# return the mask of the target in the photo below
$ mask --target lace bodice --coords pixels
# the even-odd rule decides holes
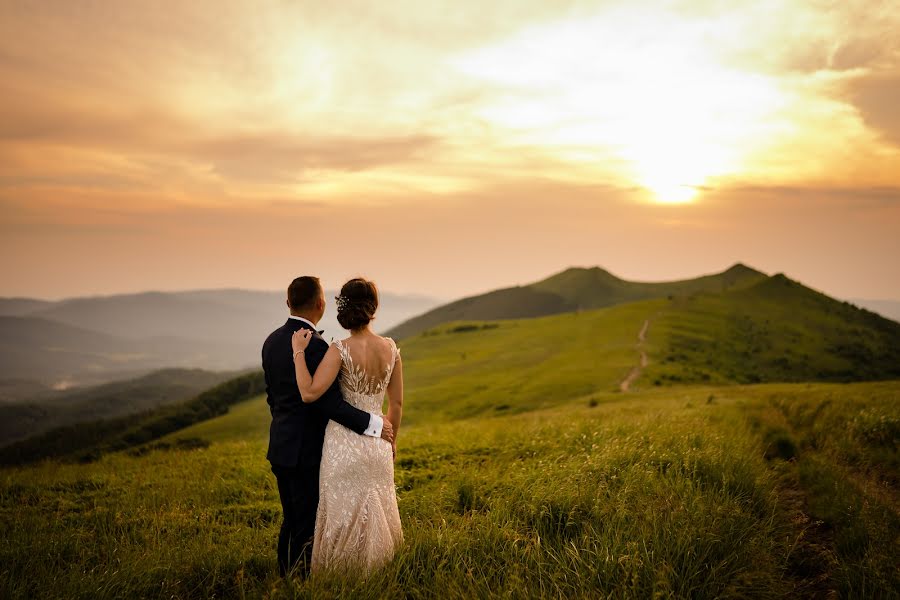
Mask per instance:
[[[339,340],[334,342],[340,353],[342,363],[339,377],[341,390],[345,401],[362,410],[381,415],[385,392],[390,381],[394,366],[399,355],[399,351],[393,339],[385,338],[389,343],[391,350],[391,358],[386,366],[383,374],[368,374],[362,367],[354,362],[347,345]]]

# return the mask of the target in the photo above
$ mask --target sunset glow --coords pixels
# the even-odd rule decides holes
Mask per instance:
[[[786,100],[772,79],[726,67],[715,62],[715,48],[703,38],[703,27],[665,11],[646,16],[632,7],[536,27],[498,45],[474,52],[459,62],[463,71],[509,91],[479,113],[493,123],[517,133],[534,145],[557,150],[563,156],[575,158],[578,151],[593,168],[595,178],[613,178],[645,187],[657,202],[678,203],[695,199],[698,187],[708,184],[713,177],[738,173],[744,167],[745,157],[755,150],[766,121]],[[623,162],[611,170],[600,153],[608,151]]]
[[[725,8],[699,0],[663,0],[651,2],[483,2],[301,3],[197,2],[160,12],[156,3],[9,3],[0,8],[0,197],[4,256],[3,294],[45,295],[212,286],[277,287],[296,269],[314,269],[328,279],[365,272],[399,292],[426,287],[448,297],[528,280],[572,264],[599,264],[635,280],[710,272],[740,260],[761,268],[795,271],[814,285],[849,294],[861,280],[874,282],[863,294],[900,297],[900,273],[882,257],[900,254],[900,119],[900,37],[900,6],[895,2],[733,2]],[[406,249],[401,263],[395,247],[373,247],[362,253],[333,247],[332,241],[367,227]],[[301,265],[295,262],[299,224],[307,246],[331,249]],[[844,240],[841,256],[826,257],[833,239]],[[631,251],[634,239],[653,239],[639,254]],[[788,251],[795,243],[812,250],[806,255]]]

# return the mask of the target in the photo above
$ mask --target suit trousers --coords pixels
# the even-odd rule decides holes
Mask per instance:
[[[313,538],[318,504],[319,482],[319,464],[313,466],[302,466],[288,467],[272,465],[272,470],[276,478],[283,512],[283,520],[279,535],[277,553],[280,573],[282,577],[293,571],[304,577],[308,576],[311,563]]]

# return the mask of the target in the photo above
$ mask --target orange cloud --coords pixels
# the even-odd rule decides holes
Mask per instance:
[[[195,2],[159,9],[158,2],[0,4],[0,169],[1,293],[47,294],[226,285],[281,288],[287,276],[304,266],[336,279],[363,270],[396,291],[427,289],[449,296],[530,280],[570,264],[600,264],[627,278],[664,278],[710,272],[739,260],[764,269],[809,273],[823,287],[854,295],[900,295],[898,272],[885,257],[897,254],[900,125],[895,108],[900,70],[900,11],[895,2],[787,3],[774,0],[721,4],[686,0],[637,5],[629,2],[408,2],[295,3]],[[355,231],[371,231],[378,244],[339,244]]]

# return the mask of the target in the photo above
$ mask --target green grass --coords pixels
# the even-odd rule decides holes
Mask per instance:
[[[813,529],[814,537],[827,539],[828,549],[815,559],[834,561],[832,580],[843,597],[876,597],[891,589],[900,593],[900,574],[897,569],[900,538],[900,468],[898,449],[900,436],[900,386],[892,382],[853,385],[808,386],[786,393],[777,388],[766,394],[758,394],[760,400],[746,409],[752,427],[766,439],[788,439],[793,449],[790,462],[777,466],[781,483],[805,489],[805,512],[820,525]],[[766,454],[773,458],[782,458],[776,453]]]
[[[687,335],[702,335],[706,326],[717,340],[752,292],[752,285],[714,302],[703,294],[684,300],[655,299],[532,320],[446,324],[401,342],[408,390],[395,474],[406,543],[392,562],[365,582],[349,576],[285,582],[276,577],[275,542],[281,517],[275,481],[264,458],[270,417],[262,396],[235,405],[225,414],[155,437],[138,451],[107,453],[91,464],[44,463],[0,470],[0,598],[28,598],[411,597],[468,597],[755,598],[824,597],[833,590],[847,597],[899,595],[898,450],[900,380],[857,383],[797,383],[733,384],[740,374],[768,363],[746,359],[741,344],[717,348],[711,367],[700,349],[674,363],[660,360]],[[646,318],[651,321],[645,346],[651,362],[626,394],[617,385],[638,360],[637,334]],[[818,316],[802,324],[798,344],[811,335]],[[716,375],[715,385],[689,381],[703,371]],[[680,384],[652,385],[666,373],[678,375]],[[825,366],[834,354],[824,348],[812,363]],[[761,304],[763,322],[776,311]]]
[[[163,437],[161,441],[172,443],[179,439],[197,438],[215,442],[247,441],[260,443],[268,441],[269,427],[271,419],[269,408],[263,395],[250,401],[243,402],[232,407],[227,414],[204,421],[188,428],[173,432]]]
[[[804,583],[796,565],[798,531],[782,505],[783,465],[801,466],[766,457],[764,415],[783,415],[780,404],[800,409],[830,399],[827,410],[847,422],[895,422],[900,416],[900,382],[850,384],[800,384],[652,389],[636,394],[599,393],[596,407],[579,400],[521,414],[414,424],[403,428],[396,479],[406,542],[394,561],[366,582],[347,577],[284,583],[275,576],[274,545],[281,516],[274,480],[264,459],[266,415],[262,397],[238,405],[228,414],[179,432],[184,437],[204,437],[214,443],[205,449],[152,451],[141,457],[113,453],[88,466],[50,463],[3,471],[0,481],[0,522],[5,532],[0,552],[0,594],[4,597],[315,597],[429,597],[530,596],[553,597],[785,597]],[[814,514],[835,519],[835,528],[863,527],[866,538],[852,532],[834,542],[836,563],[825,585],[848,591],[899,590],[896,578],[897,540],[896,504],[872,513],[874,498],[860,482],[876,480],[870,474],[886,472],[877,428],[863,424],[852,430],[828,428],[816,432],[817,454],[809,469],[826,469],[856,502],[857,510],[831,516],[814,501],[832,498],[831,486],[820,491],[821,477],[805,482]],[[853,459],[867,464],[851,479],[840,476]],[[795,433],[802,461],[807,438]]]
[[[666,305],[666,300],[651,300],[602,309],[524,320],[497,321],[491,328],[467,331],[464,325],[456,323],[434,328],[419,336],[402,341],[401,347],[412,407],[409,417],[414,422],[466,417],[482,414],[515,413],[547,407],[600,392],[614,391],[638,359],[636,346],[638,333],[644,321]]]

